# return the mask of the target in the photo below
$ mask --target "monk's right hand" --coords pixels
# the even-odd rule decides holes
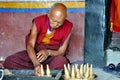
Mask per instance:
[[[41,74],[40,65],[38,65],[34,67],[34,75],[36,76],[40,76]]]

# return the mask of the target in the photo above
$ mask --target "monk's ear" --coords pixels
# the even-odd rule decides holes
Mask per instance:
[[[47,14],[49,18],[50,14],[50,9]]]

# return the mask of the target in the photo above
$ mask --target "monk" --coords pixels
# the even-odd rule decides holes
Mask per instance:
[[[110,30],[114,32],[120,32],[120,0],[112,0],[111,4],[110,13],[110,19],[111,25]]]
[[[27,50],[24,50],[16,53],[7,57],[4,63],[4,68],[13,69],[34,69],[34,73],[37,77],[41,72],[40,70],[40,66],[42,63],[45,69],[46,64],[48,64],[51,70],[52,69],[62,69],[64,68],[64,64],[68,64],[69,62],[69,61],[66,57],[66,55],[68,51],[68,46],[71,33],[73,24],[69,21],[66,19],[67,15],[67,9],[65,5],[61,3],[55,3],[51,8],[47,14],[41,15],[37,17],[34,18],[32,22],[32,26],[30,32],[27,36],[26,41],[26,46]]]

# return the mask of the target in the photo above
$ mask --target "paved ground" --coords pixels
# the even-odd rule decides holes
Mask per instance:
[[[99,68],[95,68],[94,71],[94,72],[98,77],[97,76],[96,80],[120,80],[120,78],[117,77],[119,76],[109,73],[108,73]]]

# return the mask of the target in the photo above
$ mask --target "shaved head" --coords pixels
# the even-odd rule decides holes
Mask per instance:
[[[67,15],[67,9],[65,5],[61,3],[57,3],[52,6],[50,11],[52,14],[61,15],[64,17],[68,16]]]
[[[52,28],[57,28],[62,25],[64,21],[67,16],[67,9],[65,5],[61,3],[55,3],[51,8],[48,13],[48,16],[50,20],[50,24]]]

